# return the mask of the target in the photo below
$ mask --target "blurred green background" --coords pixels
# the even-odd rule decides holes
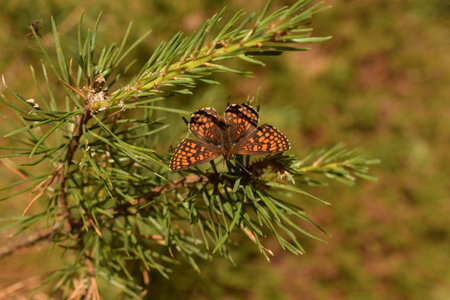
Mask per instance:
[[[241,68],[253,70],[255,78],[249,79],[229,74],[216,74],[215,79],[224,83],[219,86],[198,86],[194,96],[171,98],[169,105],[194,110],[209,105],[223,112],[228,96],[235,102],[244,101],[261,87],[262,98],[261,121],[277,126],[291,140],[292,152],[301,157],[319,148],[331,146],[342,140],[350,148],[363,147],[365,157],[382,159],[382,164],[373,167],[371,173],[379,178],[378,182],[358,181],[354,188],[333,183],[328,187],[308,190],[333,204],[330,208],[311,201],[300,203],[314,220],[332,235],[326,244],[305,238],[301,239],[308,253],[300,258],[282,251],[274,240],[267,241],[267,246],[276,253],[271,263],[267,263],[251,242],[241,239],[234,252],[236,268],[217,255],[211,263],[201,263],[203,273],[198,275],[185,264],[175,267],[171,280],[162,279],[155,273],[151,280],[150,299],[326,299],[450,299],[450,169],[449,164],[450,130],[450,3],[445,0],[381,0],[345,1],[329,0],[324,3],[333,7],[315,16],[313,20],[314,36],[333,36],[333,40],[313,45],[310,52],[286,53],[279,57],[264,58],[267,68],[239,63]],[[76,26],[83,9],[85,13],[85,27],[91,27],[101,10],[103,17],[100,27],[99,46],[120,40],[130,21],[134,22],[131,41],[150,29],[154,32],[133,54],[139,63],[144,63],[160,40],[167,40],[178,31],[189,33],[199,28],[205,20],[224,6],[228,7],[225,18],[229,19],[239,8],[248,11],[260,10],[265,1],[148,0],[124,1],[75,1],[12,0],[0,2],[0,73],[4,74],[8,85],[27,98],[38,98],[29,69],[30,63],[38,69],[42,56],[24,36],[30,31],[26,27],[34,20],[42,19],[50,31],[50,15],[54,16],[67,53],[73,53],[76,43]],[[49,247],[44,244],[20,252],[0,262],[0,290],[18,283],[17,294],[23,293],[34,286],[28,278],[43,275],[62,262],[56,255],[49,261]],[[30,199],[22,199],[0,202],[0,217],[19,216]],[[167,132],[173,147],[187,130],[178,116],[169,116],[172,125]],[[1,164],[0,179],[5,185],[17,179]],[[8,242],[7,234],[13,231],[2,231],[0,242]],[[276,0],[275,7],[295,2]],[[50,32],[43,28],[41,32],[45,39]],[[2,104],[2,113],[10,114]]]

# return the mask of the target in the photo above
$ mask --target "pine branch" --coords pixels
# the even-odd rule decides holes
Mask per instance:
[[[160,44],[149,60],[136,77],[133,78],[130,84],[118,90],[110,92],[108,97],[93,100],[90,104],[93,110],[102,110],[115,105],[119,105],[125,108],[133,108],[128,103],[160,96],[166,97],[173,94],[190,94],[192,89],[200,82],[217,83],[203,78],[215,72],[229,72],[245,76],[251,76],[250,72],[233,69],[217,62],[234,58],[239,58],[248,62],[265,66],[262,62],[252,57],[264,55],[275,55],[287,51],[302,51],[310,49],[295,46],[299,44],[321,42],[331,37],[309,38],[310,30],[305,22],[322,9],[319,4],[303,9],[309,1],[300,1],[290,8],[285,7],[276,11],[272,15],[265,17],[270,5],[270,1],[258,17],[253,13],[243,20],[244,13],[239,11],[215,37],[209,38],[211,33],[221,20],[224,10],[214,16],[205,23],[199,31],[184,39],[181,33],[176,34],[169,42]],[[206,43],[208,37],[210,42]],[[253,20],[254,24],[250,25]]]
[[[324,175],[328,178],[333,179],[350,186],[353,186],[357,177],[368,180],[375,181],[378,179],[367,174],[371,165],[379,164],[381,160],[375,159],[364,159],[363,157],[354,155],[363,150],[358,148],[350,151],[346,150],[343,143],[339,143],[327,151],[323,149],[311,154],[296,164],[293,172],[301,178],[303,182],[309,185],[315,185],[320,182],[312,180],[307,176],[308,173]]]
[[[184,258],[199,273],[198,259],[207,260],[216,252],[233,262],[230,249],[234,232],[245,235],[269,261],[274,252],[265,245],[265,239],[272,237],[278,241],[280,247],[297,255],[305,252],[298,235],[323,240],[300,225],[306,223],[315,227],[320,234],[327,234],[310,219],[298,204],[298,198],[314,199],[324,204],[329,203],[312,195],[311,186],[325,184],[324,176],[352,185],[357,177],[372,180],[367,167],[378,162],[357,156],[354,151],[346,151],[341,143],[328,151],[319,151],[299,161],[294,155],[271,155],[254,160],[239,155],[221,165],[212,163],[209,169],[197,167],[173,173],[168,168],[169,155],[157,150],[158,137],[164,134],[168,124],[154,113],[190,113],[166,107],[164,100],[176,94],[190,94],[199,83],[219,83],[206,78],[215,72],[229,72],[248,77],[251,72],[232,69],[224,64],[224,60],[237,59],[264,66],[258,57],[264,55],[278,55],[286,51],[304,51],[300,44],[324,41],[329,38],[310,37],[311,29],[308,23],[313,15],[323,9],[319,4],[306,7],[311,1],[301,0],[291,5],[270,13],[270,0],[259,14],[239,12],[225,24],[221,24],[224,10],[210,18],[197,32],[185,38],[179,32],[170,41],[161,43],[135,76],[120,88],[113,88],[130,66],[121,66],[124,59],[150,32],[128,46],[129,27],[121,43],[102,48],[100,54],[95,52],[100,16],[93,30],[83,34],[81,17],[78,33],[78,48],[73,58],[66,60],[56,25],[52,19],[52,33],[57,50],[55,58],[44,48],[35,27],[29,26],[47,62],[41,66],[48,91],[41,91],[33,68],[31,69],[39,96],[38,100],[27,98],[7,88],[18,104],[0,94],[0,101],[16,114],[14,118],[3,116],[12,129],[8,132],[0,132],[16,144],[0,148],[11,153],[3,156],[2,161],[22,180],[2,189],[13,188],[20,184],[28,185],[13,196],[19,196],[30,191],[34,196],[27,207],[34,205],[39,200],[48,206],[41,212],[15,221],[16,235],[33,225],[52,224],[52,231],[21,243],[15,249],[47,238],[66,251],[75,253],[72,264],[54,273],[46,282],[54,282],[54,294],[64,287],[63,297],[99,298],[97,280],[105,279],[120,289],[130,298],[141,298],[145,292],[137,282],[148,280],[149,270],[156,270],[164,277],[169,277],[171,265]],[[57,87],[63,88],[66,95],[65,109],[53,96]],[[34,160],[19,166],[9,161],[13,157],[27,157]],[[62,85],[56,87],[50,84],[47,67]],[[122,114],[123,110],[132,108],[139,112],[131,117]],[[35,168],[43,162],[48,163],[52,170]],[[25,171],[25,166],[34,167],[32,176]],[[15,250],[4,250],[6,256]]]
[[[29,235],[20,239],[21,240],[16,240],[12,243],[4,246],[0,248],[0,259],[10,255],[23,248],[29,247],[41,241],[49,240],[56,231],[53,228],[49,230],[40,230],[36,231]]]

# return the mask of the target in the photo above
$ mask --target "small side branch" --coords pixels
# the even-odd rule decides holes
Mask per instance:
[[[0,259],[2,259],[7,256],[12,254],[18,250],[23,249],[21,248],[29,247],[40,241],[44,240],[48,240],[55,233],[55,229],[49,229],[47,230],[43,230],[37,231],[12,244],[7,245],[0,248]]]

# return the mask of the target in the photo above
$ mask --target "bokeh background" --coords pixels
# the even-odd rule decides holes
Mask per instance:
[[[333,182],[327,187],[308,190],[332,203],[331,208],[311,201],[301,203],[311,218],[331,234],[326,243],[302,238],[307,254],[300,257],[282,251],[274,240],[266,243],[276,254],[269,264],[251,243],[243,238],[235,248],[236,267],[216,255],[213,261],[201,264],[202,272],[199,276],[187,265],[176,266],[170,280],[162,279],[155,273],[151,280],[151,299],[450,299],[450,166],[450,3],[445,0],[378,0],[348,1],[328,0],[324,4],[333,6],[313,18],[314,36],[334,36],[330,41],[313,45],[310,52],[290,53],[263,59],[267,67],[240,64],[241,68],[253,70],[255,77],[249,79],[230,74],[217,74],[214,78],[224,83],[219,86],[200,85],[193,96],[172,98],[169,105],[193,111],[208,104],[223,112],[228,96],[235,102],[244,101],[260,87],[262,96],[261,119],[275,126],[288,136],[293,146],[291,152],[301,157],[313,151],[343,141],[350,148],[363,147],[365,157],[381,159],[382,163],[372,168],[371,174],[379,178],[378,182],[358,181],[354,188]],[[178,31],[189,33],[199,28],[208,17],[227,5],[226,20],[241,8],[247,11],[261,10],[264,1],[151,0],[79,1],[10,0],[0,2],[0,73],[5,75],[8,85],[27,98],[38,98],[28,65],[39,68],[42,55],[25,36],[32,21],[41,19],[50,31],[50,15],[55,17],[67,54],[72,53],[76,45],[76,26],[84,9],[85,27],[92,27],[100,11],[103,15],[98,38],[100,45],[120,40],[130,21],[134,22],[130,40],[136,39],[150,28],[154,32],[132,55],[141,63],[145,62],[159,41],[168,39]],[[39,278],[65,261],[49,251],[49,245],[42,244],[20,251],[0,262],[0,290],[16,288],[16,295],[24,295]],[[0,202],[0,217],[19,216],[30,199],[25,197]],[[175,144],[187,130],[178,116],[169,116],[171,125],[167,135],[175,138],[163,146],[167,150],[168,143]],[[0,166],[0,181],[6,185],[17,179],[4,167]],[[8,243],[8,231],[1,231],[0,243]],[[275,0],[275,8],[295,1]],[[42,29],[44,40],[50,32]],[[10,114],[2,104],[1,112]]]

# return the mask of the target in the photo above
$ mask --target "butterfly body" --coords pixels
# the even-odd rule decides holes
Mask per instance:
[[[230,159],[233,154],[251,155],[264,154],[272,154],[286,151],[290,148],[290,144],[285,136],[275,128],[266,124],[257,127],[259,117],[257,112],[249,105],[245,104],[234,104],[227,108],[224,117],[220,117],[213,108],[204,108],[195,112],[191,117],[189,124],[189,128],[192,134],[200,140],[188,139],[183,140],[178,146],[172,158],[169,166],[171,170],[177,170],[201,164],[212,160],[223,155],[225,159]]]

